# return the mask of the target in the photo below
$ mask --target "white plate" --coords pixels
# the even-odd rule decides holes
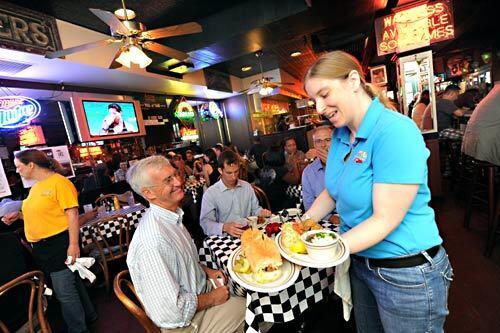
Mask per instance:
[[[303,266],[317,268],[326,268],[336,266],[347,260],[350,254],[342,238],[339,235],[339,243],[341,247],[340,255],[336,258],[332,260],[324,261],[319,261],[310,257],[308,254],[301,254],[293,252],[289,250],[282,244],[281,237],[281,232],[276,236],[275,241],[280,251],[281,255],[291,262]]]
[[[266,218],[265,222],[261,224],[257,224],[257,221],[258,217],[256,216],[251,216],[247,217],[247,218],[255,223],[257,227],[263,227],[270,223],[279,222],[280,222],[280,219],[278,215],[271,215],[271,217],[267,218]]]
[[[284,209],[288,212],[288,216],[290,217],[294,217],[300,215],[302,211],[300,210],[302,209],[294,208],[287,208],[289,209]],[[282,215],[282,213],[284,211],[281,211],[278,213]]]
[[[252,273],[248,274],[239,273],[233,271],[233,267],[234,263],[241,253],[241,245],[231,253],[228,262],[228,270],[230,275],[234,282],[249,290],[260,292],[271,293],[278,292],[287,288],[293,284],[297,279],[301,268],[283,258],[283,265],[281,266],[282,274],[280,278],[270,283],[259,283],[254,280]]]

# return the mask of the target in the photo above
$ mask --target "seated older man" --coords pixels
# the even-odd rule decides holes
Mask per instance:
[[[135,163],[127,172],[127,179],[134,191],[141,195],[150,202],[150,207],[141,220],[129,248],[127,262],[132,280],[139,298],[144,305],[146,313],[163,332],[243,332],[245,307],[245,299],[238,297],[230,297],[222,272],[210,269],[200,264],[197,251],[192,239],[182,223],[183,211],[178,207],[184,195],[181,180],[166,158],[159,156],[152,156]],[[212,283],[207,283],[207,279],[214,281],[216,288],[212,288]]]
[[[307,152],[307,156],[310,158],[314,158],[314,161],[305,168],[302,175],[302,195],[304,207],[306,211],[309,210],[315,200],[325,188],[325,174],[326,162],[331,142],[332,134],[332,128],[329,126],[320,126],[315,129],[312,136],[313,140],[314,148]],[[332,216],[330,214],[324,219],[328,219]]]
[[[200,223],[206,235],[222,235],[225,233],[239,238],[244,231],[245,223],[242,223],[245,218],[249,216],[259,215],[267,217],[271,215],[270,211],[260,207],[256,196],[251,186],[248,182],[239,179],[240,159],[238,155],[232,151],[223,151],[218,159],[218,170],[221,175],[221,179],[208,189],[203,196],[200,217]]]

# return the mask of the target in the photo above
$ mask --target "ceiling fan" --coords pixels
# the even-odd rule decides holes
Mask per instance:
[[[143,51],[143,49],[149,50],[162,55],[179,60],[181,62],[188,59],[189,55],[186,53],[153,41],[155,39],[202,32],[202,28],[197,22],[192,22],[150,30],[146,30],[146,27],[140,22],[133,20],[136,16],[134,11],[126,8],[124,0],[121,0],[122,8],[118,9],[113,13],[103,10],[90,8],[89,10],[110,27],[111,33],[111,37],[98,41],[88,43],[54,52],[47,52],[46,57],[51,59],[64,57],[64,56],[82,51],[115,43],[121,43],[119,50],[117,51],[109,68],[117,68],[121,66],[131,67],[131,63],[135,63],[141,68],[147,67],[152,61]]]
[[[271,81],[274,79],[271,77],[265,77],[263,70],[261,56],[262,58],[263,52],[258,50],[255,54],[258,60],[261,76],[261,78],[253,81],[250,83],[250,87],[247,89],[240,92],[242,93],[253,94],[258,93],[262,96],[267,96],[271,94],[275,88],[281,87],[287,85],[295,85],[292,83],[281,82]]]

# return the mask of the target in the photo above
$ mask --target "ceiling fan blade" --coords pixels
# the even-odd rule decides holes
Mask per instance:
[[[109,38],[107,39],[101,40],[84,44],[77,46],[57,51],[51,52],[47,52],[45,56],[45,57],[50,59],[59,58],[64,56],[82,51],[91,49],[93,48],[105,46],[115,42],[119,42],[121,40],[117,39],[119,40],[113,38]]]
[[[258,86],[256,87],[255,87],[247,89],[247,94],[249,95],[254,94],[259,92],[262,87]]]
[[[120,47],[115,54],[112,61],[111,62],[108,68],[111,69],[116,69],[122,67],[122,66],[123,65],[116,61],[116,58],[118,58],[122,51],[122,47]]]
[[[119,33],[119,34],[127,36],[130,35],[130,31],[113,13],[99,9],[90,8],[89,10],[95,15],[98,17],[109,26],[114,31]]]
[[[164,55],[171,58],[174,58],[180,61],[183,61],[190,57],[189,56],[189,55],[183,52],[167,46],[155,42],[149,41],[147,41],[142,44],[143,48],[147,49],[154,52]]]
[[[202,27],[198,23],[194,22],[190,22],[188,23],[160,28],[152,30],[142,32],[140,35],[141,38],[150,39],[156,39],[174,36],[189,34],[197,33],[202,32]]]

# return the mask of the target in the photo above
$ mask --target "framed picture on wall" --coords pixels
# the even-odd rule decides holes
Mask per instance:
[[[384,65],[379,65],[381,66],[377,66],[370,68],[370,71],[371,83],[378,85],[383,85],[387,84],[387,75],[386,66]]]

